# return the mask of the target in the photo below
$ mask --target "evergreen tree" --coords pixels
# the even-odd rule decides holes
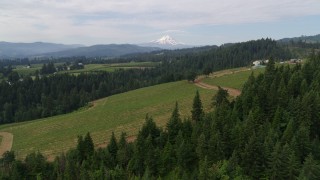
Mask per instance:
[[[146,168],[144,163],[145,159],[145,155],[147,150],[145,149],[144,142],[145,138],[143,136],[141,132],[140,131],[135,142],[135,145],[133,155],[130,161],[129,160],[128,168],[129,172],[133,173],[136,175],[142,176],[144,174],[145,168]]]
[[[320,167],[317,161],[314,160],[312,154],[309,154],[306,158],[302,168],[301,172],[299,176],[299,179],[301,179],[316,180],[320,178]]]
[[[206,74],[206,78],[212,71],[212,68],[208,66],[204,68],[203,73],[205,76]]]
[[[118,145],[118,149],[116,157],[117,159],[118,164],[123,168],[128,164],[131,153],[130,152],[129,146],[126,140],[126,134],[124,133],[122,133],[120,137],[120,139]],[[111,145],[111,140],[109,144]],[[109,148],[112,149],[114,148]],[[109,151],[110,153],[110,150]]]
[[[219,106],[223,103],[225,103],[229,104],[228,95],[228,91],[224,89],[219,86],[218,87],[218,91],[215,96],[214,96],[212,100],[214,101],[212,103],[213,107]]]
[[[196,72],[192,71],[189,71],[186,76],[187,80],[193,82],[195,81],[197,75]]]
[[[294,136],[294,123],[293,119],[290,119],[289,123],[287,125],[282,137],[281,141],[284,143],[290,143],[292,139]]]
[[[167,142],[163,150],[162,149],[161,160],[161,164],[159,168],[160,174],[160,175],[164,176],[173,169],[176,165],[176,158],[174,148],[168,140]]]
[[[174,143],[175,138],[178,134],[178,133],[181,128],[182,124],[179,112],[178,104],[176,101],[176,104],[171,116],[171,117],[166,126],[168,134],[168,138],[171,143]]]
[[[255,178],[255,179],[259,177],[263,174],[264,168],[263,168],[265,161],[263,154],[263,147],[261,142],[260,141],[260,137],[256,136],[255,132],[250,138],[248,143],[246,145],[243,153],[241,157],[242,158],[242,162],[241,163],[244,170],[246,174],[247,174],[251,177]]]
[[[177,163],[178,161],[177,165],[188,173],[191,173],[194,167],[189,165],[196,165],[197,159],[196,154],[193,147],[191,143],[187,141],[183,141],[177,150]]]
[[[158,173],[158,166],[160,159],[159,160],[160,153],[159,155],[159,150],[153,146],[151,135],[150,134],[146,140],[145,145],[144,145],[146,150],[145,159],[145,168],[146,166],[149,170],[149,173],[152,175],[157,175]]]
[[[192,113],[192,120],[196,121],[197,122],[202,120],[204,113],[201,100],[200,98],[199,91],[196,91],[196,94],[193,100],[193,105],[191,113]]]
[[[93,141],[91,137],[89,132],[88,132],[85,137],[84,140],[85,147],[85,151],[87,158],[88,158],[93,155],[94,151],[94,146]]]
[[[221,141],[220,133],[218,132],[212,132],[212,133],[208,142],[208,151],[207,157],[209,162],[213,162],[214,163],[225,158],[224,155],[223,149],[223,145]]]
[[[299,157],[300,162],[303,162],[305,158],[311,151],[311,143],[309,137],[309,132],[310,132],[307,128],[302,125],[301,125],[296,133],[295,137],[292,140],[291,144],[293,147],[293,149],[297,155],[298,159]]]
[[[160,136],[160,129],[158,128],[153,120],[153,118],[148,116],[148,114],[147,113],[145,120],[145,122],[140,132],[139,133],[142,137],[146,139],[150,134],[152,139],[153,144],[156,144],[156,138]]]
[[[275,73],[275,63],[273,58],[270,58],[265,70],[264,76],[266,85],[269,87],[271,86]]]
[[[199,158],[200,159],[204,159],[204,158],[207,153],[207,146],[205,136],[202,132],[200,136],[198,139],[197,147],[196,148],[196,152]]]
[[[116,157],[118,149],[118,144],[114,133],[113,131],[108,145],[107,148],[109,152],[112,156],[115,160],[116,158]]]
[[[78,156],[80,163],[84,158],[85,160],[86,154],[86,149],[85,145],[86,147],[84,140],[82,136],[78,136],[77,146],[77,150],[79,154]]]
[[[281,147],[280,143],[278,142],[277,142],[274,148],[272,154],[271,152],[271,156],[269,159],[268,172],[269,170],[269,178],[273,180],[281,179],[285,179],[284,178],[285,175],[283,170],[285,167],[284,160],[282,156]]]
[[[205,158],[200,161],[199,164],[199,175],[198,179],[201,180],[206,180],[212,178],[209,170],[209,164],[206,156]]]
[[[291,150],[288,144],[286,144],[283,149],[282,151],[282,155],[285,165],[284,163],[284,167],[282,167],[283,171],[283,174],[286,176],[283,178],[288,179],[297,179],[299,175],[300,165],[300,164],[293,150]]]

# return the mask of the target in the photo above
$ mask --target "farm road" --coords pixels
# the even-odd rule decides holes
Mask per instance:
[[[201,82],[201,78],[200,78],[196,80],[195,81],[195,85],[202,88],[207,89],[218,90],[218,86],[211,85]],[[234,96],[232,97],[236,97],[240,95],[241,93],[241,91],[237,89],[226,87],[220,87],[228,91],[229,95]]]

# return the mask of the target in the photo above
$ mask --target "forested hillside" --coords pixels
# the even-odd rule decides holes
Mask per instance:
[[[212,100],[213,111],[207,114],[203,112],[198,91],[193,102],[192,117],[182,120],[179,114],[179,107],[177,103],[164,130],[160,128],[153,122],[153,118],[147,115],[145,123],[134,142],[127,142],[124,133],[118,141],[113,134],[107,147],[94,150],[93,143],[89,133],[84,137],[78,137],[78,147],[56,158],[53,162],[47,162],[40,153],[29,154],[23,162],[15,160],[13,152],[6,153],[1,162],[1,173],[3,178],[8,177],[14,179],[33,178],[56,179],[131,179],[135,178],[152,179],[162,178],[167,179],[287,179],[320,179],[320,148],[319,133],[320,123],[319,119],[320,105],[320,54],[311,56],[303,66],[297,65],[291,68],[287,66],[275,67],[273,60],[269,63],[264,74],[249,77],[240,96],[234,100],[230,100],[226,91],[221,88]]]
[[[153,85],[158,83],[157,78],[147,69],[143,70],[135,69],[129,70],[119,70],[112,73],[104,72],[84,74],[77,75],[77,76],[65,74],[39,77],[38,75],[34,80],[30,77],[26,77],[20,81],[18,77],[8,82],[4,82],[0,83],[0,105],[1,103],[0,109],[3,113],[0,116],[0,124],[24,121],[44,117],[67,113],[86,105],[90,101],[100,98],[119,93],[124,92],[142,87]]]
[[[34,79],[28,76],[22,78],[15,72],[8,71],[11,66],[0,66],[0,72],[9,80],[0,82],[0,124],[16,122],[51,116],[70,112],[79,108],[85,105],[90,101],[103,97],[139,88],[157,84],[185,79],[193,80],[197,74],[208,73],[219,70],[250,65],[253,60],[260,59],[266,59],[272,56],[277,59],[286,59],[290,57],[290,53],[281,47],[274,41],[270,39],[260,39],[262,40],[252,41],[214,48],[207,51],[198,51],[191,53],[184,53],[179,57],[177,51],[175,51],[168,55],[154,55],[156,61],[162,62],[158,66],[148,69],[140,69],[122,70],[111,73],[104,72],[96,73],[83,73],[77,76],[67,74],[43,76],[38,76]],[[128,61],[135,60],[139,57],[133,57],[123,60]]]
[[[171,51],[167,51],[159,52],[155,54],[151,53],[147,54],[142,54],[134,56],[128,56],[127,59],[131,59],[131,58],[151,61],[160,61],[165,62],[166,69],[174,69],[170,73],[182,71],[186,69],[190,71],[201,73],[206,69],[213,71],[237,67],[250,66],[254,60],[263,59],[267,59],[271,57],[275,58],[277,60],[289,60],[292,56],[289,50],[280,45],[275,41],[267,38],[258,40],[239,43],[222,45],[218,47],[217,46],[187,49]]]
[[[315,43],[319,43],[320,41],[320,34],[312,36],[303,36],[291,38],[284,38],[277,41],[284,43],[300,42],[304,42],[310,44]]]

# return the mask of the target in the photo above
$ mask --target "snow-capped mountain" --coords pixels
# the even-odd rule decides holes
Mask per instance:
[[[168,35],[166,35],[157,40],[151,41],[152,42],[141,44],[144,46],[154,47],[158,47],[164,49],[178,49],[189,48],[193,46],[185,45],[184,43],[178,42]]]
[[[179,43],[172,38],[168,35],[166,35],[157,40],[151,42],[154,43],[162,45],[170,45],[174,46],[179,44],[183,44],[184,43]]]

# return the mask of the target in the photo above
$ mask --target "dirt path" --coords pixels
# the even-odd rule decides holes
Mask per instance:
[[[2,158],[3,153],[7,152],[5,151],[10,151],[12,147],[13,139],[13,135],[11,133],[5,132],[0,132],[0,136],[2,136],[2,140],[0,146],[0,155]]]
[[[210,77],[220,77],[226,75],[233,74],[237,73],[252,70],[250,69],[244,68],[242,69],[235,70],[233,71],[227,70],[215,72],[210,75]]]
[[[200,79],[195,80],[195,82],[194,82],[196,86],[206,89],[218,90],[218,86],[211,85],[201,82],[202,78],[198,78]],[[226,87],[220,87],[228,91],[229,95],[234,96],[232,97],[236,97],[240,95],[241,93],[241,91],[237,89]]]

